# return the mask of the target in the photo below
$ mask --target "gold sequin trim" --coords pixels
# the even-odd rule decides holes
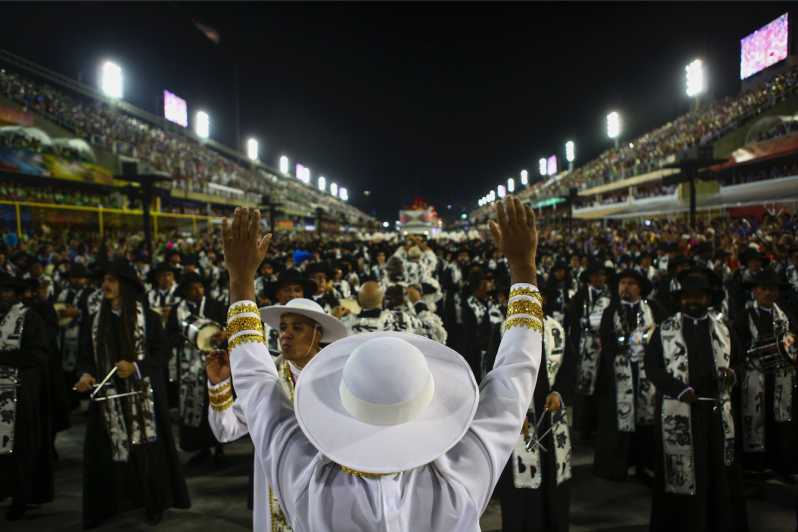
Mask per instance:
[[[230,337],[242,331],[257,331],[262,334],[263,332],[263,325],[260,319],[251,317],[244,318],[238,318],[229,321],[226,329]]]
[[[539,300],[542,305],[543,298],[539,291],[535,290],[525,287],[520,287],[511,290],[509,298],[512,298],[518,296],[526,296],[535,298]]]
[[[220,406],[221,405],[233,397],[233,391],[234,390],[230,389],[225,392],[221,394],[215,395],[209,395],[209,400],[212,405]]]
[[[511,316],[519,314],[529,314],[541,320],[544,318],[543,312],[541,306],[538,302],[526,299],[511,301],[508,307],[507,315]]]
[[[212,409],[218,412],[224,411],[231,407],[234,403],[234,401],[231,396],[231,398],[226,401],[222,403],[218,404],[211,403],[210,405]]]
[[[543,329],[542,321],[534,318],[518,317],[514,317],[516,318],[511,318],[505,321],[504,326],[504,330],[507,331],[514,327],[523,327],[534,330],[538,332],[542,333]]]
[[[383,474],[362,472],[339,464],[339,467],[342,472],[359,478],[376,479],[381,477],[396,474],[394,473],[389,473]]]
[[[227,315],[228,321],[232,319],[236,316],[240,314],[247,313],[258,313],[258,309],[256,305],[252,302],[245,302],[240,304],[231,306],[228,311]]]
[[[232,350],[236,347],[242,344],[251,343],[264,343],[264,336],[261,334],[242,334],[231,340],[228,344],[228,349]]]
[[[223,395],[233,389],[233,385],[228,382],[216,388],[208,388],[208,395],[212,397],[218,397]]]

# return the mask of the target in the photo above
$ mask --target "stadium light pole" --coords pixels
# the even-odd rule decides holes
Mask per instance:
[[[512,178],[508,178],[507,183],[507,191],[512,194],[515,190],[515,180]]]
[[[259,144],[256,138],[248,138],[246,148],[247,153],[247,157],[252,161],[257,161],[259,154]]]
[[[619,146],[619,139],[621,132],[621,116],[617,111],[613,111],[608,114],[606,118],[607,130],[607,134],[609,138],[613,140],[616,150]]]
[[[320,176],[317,181],[318,190],[322,192],[326,192],[326,179],[324,176]]]
[[[524,169],[520,171],[520,180],[521,184],[525,187],[529,185],[529,180],[528,171]]]
[[[567,141],[565,144],[565,149],[566,159],[568,163],[569,167],[569,171],[573,171],[574,164],[575,158],[575,143],[572,141]]]
[[[337,197],[338,195],[338,185],[334,182],[332,182],[329,187],[329,191],[331,195]]]
[[[540,158],[539,161],[539,172],[540,176],[546,176],[547,174],[547,159],[545,158]]]
[[[208,114],[204,111],[200,110],[195,115],[195,132],[198,137],[202,139],[208,139],[210,135],[210,118]]]
[[[290,168],[289,160],[287,156],[283,155],[279,158],[279,169],[282,174],[287,176],[289,172]]]
[[[695,59],[685,67],[686,95],[690,98],[694,98],[695,104],[695,109],[698,110],[700,106],[700,101],[701,95],[706,91],[706,82],[704,66],[702,59]]]
[[[105,61],[100,68],[100,88],[103,94],[112,99],[122,99],[124,91],[123,88],[123,72],[120,66],[113,62],[109,61]]]

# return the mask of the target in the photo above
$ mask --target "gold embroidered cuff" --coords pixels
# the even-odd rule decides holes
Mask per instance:
[[[254,334],[243,334],[236,337],[230,340],[228,344],[228,349],[232,350],[236,347],[242,344],[251,343],[264,343],[264,336],[261,334]]]
[[[234,319],[237,315],[245,313],[258,313],[258,307],[254,302],[250,301],[241,301],[230,306],[227,314],[228,322]]]
[[[232,389],[232,385],[229,380],[222,384],[213,386],[209,386],[208,390],[209,396],[213,397],[215,396],[219,396]]]
[[[527,287],[520,287],[511,290],[509,297],[512,298],[518,296],[526,296],[534,298],[540,301],[541,305],[543,302],[543,298],[538,290],[533,290]]]
[[[543,327],[542,322],[536,318],[524,317],[512,317],[514,318],[507,319],[504,324],[504,330],[505,332],[515,327],[524,327],[542,333]]]
[[[230,408],[234,403],[234,399],[233,401],[232,396],[230,399],[220,404],[216,404],[212,403],[210,405],[212,409],[218,412],[221,412],[226,410]]]
[[[256,331],[263,335],[263,325],[260,318],[246,317],[244,318],[234,318],[229,320],[226,330],[229,336],[230,337],[242,331]]]
[[[507,315],[508,317],[519,314],[529,314],[541,320],[543,320],[544,315],[541,306],[537,301],[526,299],[511,301],[508,306]]]
[[[233,391],[234,390],[230,389],[225,392],[221,394],[215,395],[209,395],[209,401],[211,405],[220,406],[233,397]]]

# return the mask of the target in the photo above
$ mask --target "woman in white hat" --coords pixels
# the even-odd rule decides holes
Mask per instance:
[[[254,273],[268,250],[270,236],[259,237],[260,214],[257,210],[237,209],[233,222],[224,223],[225,264],[230,274],[231,306],[228,315],[231,367],[239,400],[248,423],[260,468],[256,473],[266,472],[289,524],[296,531],[478,531],[480,518],[514,446],[533,393],[541,359],[542,299],[536,286],[535,257],[537,242],[534,215],[514,197],[497,205],[498,223],[490,223],[496,243],[508,258],[513,284],[510,294],[506,330],[493,367],[479,389],[465,360],[450,348],[428,339],[407,333],[379,332],[346,337],[324,348],[306,365],[296,387],[294,401],[283,392],[278,372],[264,346],[262,328],[254,301]]]
[[[325,313],[319,304],[309,299],[296,298],[284,304],[260,308],[260,319],[271,328],[280,332],[279,341],[281,352],[275,363],[284,393],[293,399],[296,381],[302,369],[320,350],[321,346],[347,336],[347,328],[341,321]],[[209,423],[216,438],[221,442],[231,442],[247,435],[249,431],[241,404],[233,400],[227,351],[217,351],[209,356],[207,363],[209,402]],[[253,530],[285,531],[290,530],[267,480],[267,472],[263,471],[253,477],[253,501],[269,500],[269,505],[255,504],[253,510]]]

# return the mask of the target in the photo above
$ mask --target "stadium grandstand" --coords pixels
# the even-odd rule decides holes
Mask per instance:
[[[795,210],[798,199],[798,66],[786,66],[781,72],[755,85],[745,85],[738,95],[707,103],[637,138],[617,144],[581,166],[545,177],[516,192],[518,196],[564,221],[572,205],[574,218],[588,219],[619,218],[642,219],[688,212],[690,208],[689,178],[692,170],[701,167],[701,173],[696,179],[696,211],[709,215],[725,213],[731,216],[760,216],[769,203]],[[490,210],[489,202],[482,202],[481,207],[471,212],[470,219],[478,221],[486,219]]]
[[[129,193],[129,182],[117,178],[123,174],[158,175],[164,178],[153,204],[154,229],[196,230],[228,214],[237,206],[262,206],[273,212],[269,218],[277,228],[302,230],[313,228],[334,231],[375,226],[377,221],[353,206],[314,187],[214,141],[198,137],[195,133],[120,100],[113,100],[86,85],[67,78],[8,52],[0,51],[0,197],[0,218],[6,228],[21,233],[30,223],[68,223],[76,227],[97,227],[101,233],[108,227],[137,227],[141,218],[141,200]]]

